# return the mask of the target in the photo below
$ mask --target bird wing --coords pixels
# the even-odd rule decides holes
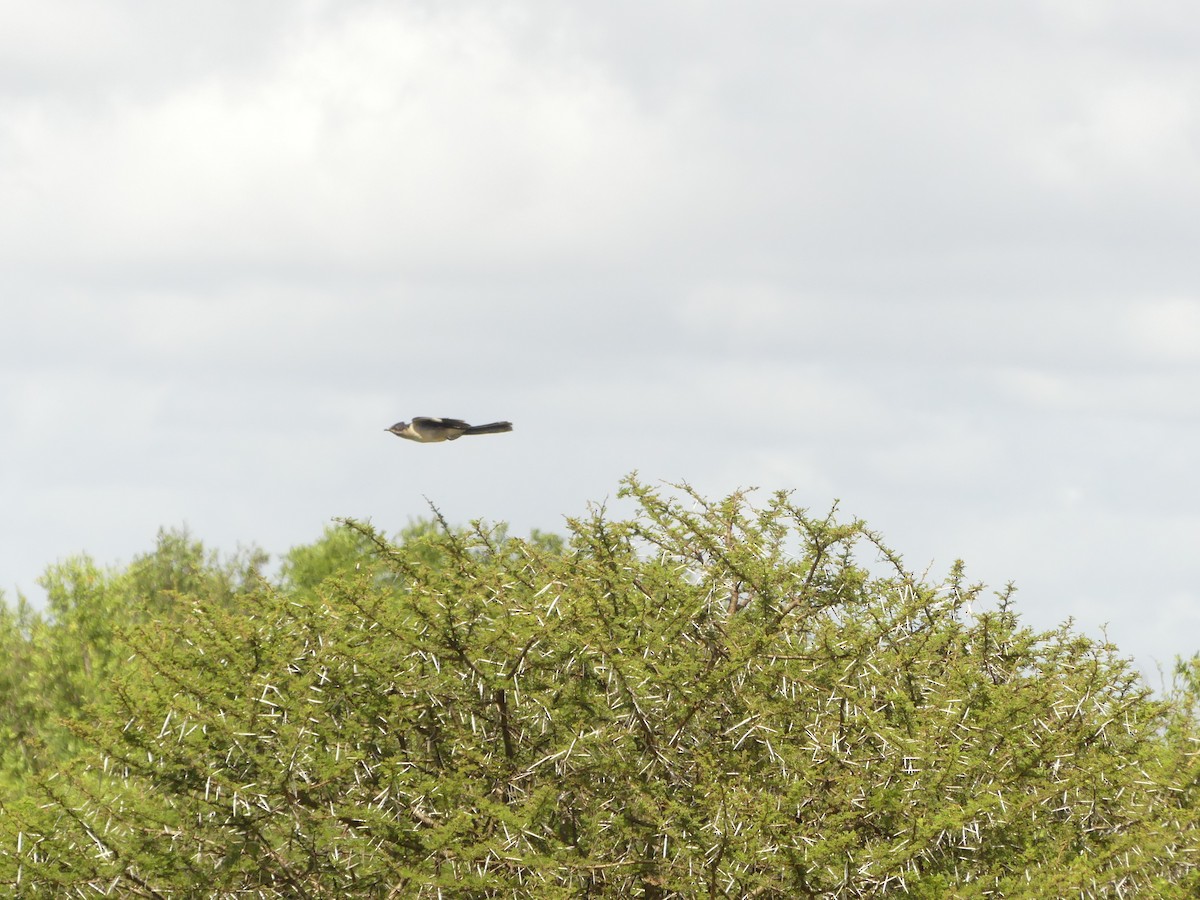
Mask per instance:
[[[468,423],[462,420],[450,418],[432,417],[415,417],[412,421],[413,426],[419,428],[422,426],[438,427],[450,429],[460,429],[464,430],[470,427]]]

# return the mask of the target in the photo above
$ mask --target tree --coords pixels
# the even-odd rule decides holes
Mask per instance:
[[[320,539],[312,544],[292,548],[284,557],[280,574],[280,586],[284,591],[291,592],[315,590],[324,582],[337,576],[348,576],[364,567],[374,567],[375,562],[371,544],[360,532],[343,525],[336,527],[327,527]]]
[[[10,808],[0,826],[0,882],[30,894],[64,895],[90,888],[143,896],[745,897],[1195,896],[1196,889],[1196,721],[1170,700],[1157,702],[1116,649],[1063,628],[1041,633],[1022,627],[1007,589],[992,612],[971,612],[982,593],[957,564],[940,585],[918,579],[863,523],[810,515],[781,493],[756,508],[740,493],[712,503],[686,487],[669,494],[629,478],[622,492],[638,504],[635,517],[614,521],[601,510],[569,523],[571,541],[521,540],[487,527],[423,529],[396,545],[365,524],[346,521],[346,540],[375,554],[372,567],[331,566],[324,582],[289,577],[235,607],[193,601],[175,620],[145,623],[130,641],[133,657],[91,720],[73,725],[94,756],[67,777],[41,780],[42,801]]]
[[[39,661],[33,648],[42,642],[38,633],[42,623],[23,595],[18,595],[16,606],[10,609],[0,593],[0,679],[0,790],[14,790],[29,771],[37,740],[37,723],[46,717],[41,713],[42,704],[37,692]]]
[[[87,555],[74,556],[48,567],[39,582],[48,595],[46,609],[36,612],[22,596],[13,610],[0,601],[0,657],[5,661],[0,674],[0,787],[20,793],[29,774],[54,770],[82,747],[67,724],[89,713],[90,706],[107,690],[112,678],[129,654],[122,637],[130,628],[153,619],[173,618],[179,597],[186,597],[188,605],[199,603],[229,606],[258,578],[267,558],[261,551],[248,550],[224,561],[183,530],[159,530],[154,551],[135,558],[125,570],[102,569]]]

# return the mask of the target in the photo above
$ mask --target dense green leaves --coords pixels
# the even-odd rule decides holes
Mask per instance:
[[[70,758],[81,746],[65,724],[85,715],[90,704],[108,690],[109,680],[128,655],[122,636],[127,629],[146,620],[174,617],[179,600],[232,606],[257,578],[267,558],[260,552],[248,551],[224,562],[183,531],[160,531],[154,552],[136,558],[124,572],[103,571],[87,556],[75,557],[49,567],[40,581],[48,596],[45,611],[34,611],[22,596],[13,610],[0,604],[0,650],[4,664],[0,670],[0,790],[22,790],[28,774],[51,769]]]
[[[712,503],[685,488],[669,495],[629,479],[623,490],[639,510],[629,521],[599,513],[571,522],[569,540],[509,538],[502,529],[415,526],[396,544],[362,523],[348,522],[288,556],[276,586],[247,576],[223,593],[157,577],[147,582],[171,599],[170,614],[132,622],[104,697],[69,732],[85,753],[64,774],[33,776],[33,793],[5,807],[0,823],[0,881],[19,894],[57,896],[90,889],[128,896],[529,896],[546,897],[1193,896],[1196,890],[1196,690],[1156,701],[1115,649],[1063,629],[1039,634],[1021,626],[1007,591],[988,612],[957,566],[940,585],[921,582],[862,523],[810,516],[780,493],[756,509],[740,494]]]

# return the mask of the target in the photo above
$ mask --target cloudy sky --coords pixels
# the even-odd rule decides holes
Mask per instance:
[[[157,3],[0,0],[0,589],[39,597],[36,579],[48,563],[81,551],[114,566],[150,549],[159,526],[182,526],[223,551],[253,542],[275,554],[316,538],[334,515],[361,516],[394,531],[436,504],[455,522],[481,517],[550,530],[614,493],[622,474],[689,483],[714,496],[748,485],[794,489],[797,503],[865,517],[917,569],[940,573],[961,556],[975,578],[1019,584],[1019,608],[1038,627],[1072,616],[1092,635],[1102,629],[1147,670],[1200,649],[1200,56],[1200,16],[1183,0],[912,0],[510,2],[222,1]],[[514,434],[426,447],[396,440],[381,429],[413,414],[513,420]]]

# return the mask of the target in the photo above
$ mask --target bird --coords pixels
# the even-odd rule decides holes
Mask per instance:
[[[385,430],[399,437],[421,443],[452,441],[464,435],[489,434],[511,432],[513,427],[511,422],[504,421],[475,426],[458,419],[434,417],[414,417],[411,422],[398,422]]]

